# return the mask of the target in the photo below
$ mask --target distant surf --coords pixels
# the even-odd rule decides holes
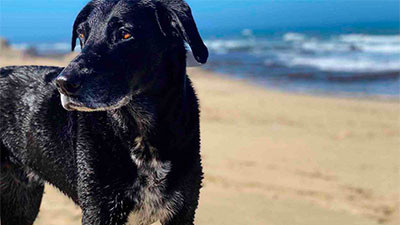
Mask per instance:
[[[254,35],[251,31],[247,30],[240,35],[234,37],[209,39],[205,42],[211,52],[210,62],[206,67],[210,69],[244,78],[249,78],[264,85],[295,91],[358,95],[373,95],[400,96],[400,34],[383,35],[371,34],[322,34],[324,35],[291,32],[273,35]]]

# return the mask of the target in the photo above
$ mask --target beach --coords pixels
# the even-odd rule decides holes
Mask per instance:
[[[245,80],[230,79],[226,76],[198,68],[190,68],[188,72],[200,99],[201,111],[201,148],[205,177],[198,210],[196,216],[196,224],[201,225],[265,225],[347,225],[400,224],[400,109],[399,100],[393,99],[342,98],[330,96],[301,95],[271,90],[254,85]],[[47,185],[40,212],[35,225],[45,225],[80,224],[80,209],[53,187]],[[32,57],[10,49],[1,49],[0,66],[13,65],[56,65],[65,66],[74,56],[70,55],[58,60]]]

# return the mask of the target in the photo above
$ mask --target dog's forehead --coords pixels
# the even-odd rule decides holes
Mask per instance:
[[[107,0],[100,3],[102,4],[96,4],[89,17],[89,20],[92,20],[94,22],[104,21],[111,17],[116,16],[132,15],[133,16],[141,12],[146,8],[153,8],[153,0]]]

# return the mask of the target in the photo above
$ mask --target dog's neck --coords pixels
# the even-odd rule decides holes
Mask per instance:
[[[185,143],[183,139],[185,126],[189,119],[190,110],[188,110],[187,88],[192,87],[188,79],[186,73],[186,51],[183,44],[178,47],[169,49],[161,63],[156,66],[152,67],[153,71],[146,71],[150,74],[160,74],[169,79],[165,81],[164,85],[150,92],[143,93],[138,96],[133,95],[130,102],[125,106],[117,110],[109,112],[118,130],[119,135],[123,136],[124,140],[130,140],[129,147],[131,151],[142,152],[151,152],[150,148],[180,148],[180,144]]]
[[[179,139],[183,137],[184,132],[182,129],[188,118],[188,113],[186,101],[186,88],[190,85],[186,75],[186,69],[180,72],[185,74],[180,77],[181,81],[172,80],[165,89],[155,95],[149,95],[133,96],[130,102],[125,106],[120,109],[109,112],[113,119],[118,130],[117,132],[124,137],[124,140],[130,140],[128,144],[133,154],[145,157],[158,157],[158,153],[151,150],[151,149],[160,147],[154,146],[154,142],[164,148],[179,148],[175,143],[183,143]]]
[[[171,61],[176,62],[184,62],[182,63],[166,63],[160,71],[153,71],[153,73],[159,73],[164,74],[164,76],[170,78],[165,85],[159,88],[156,93],[149,93],[138,96],[133,96],[130,102],[127,106],[129,113],[136,122],[138,133],[145,136],[154,132],[153,130],[160,127],[170,126],[182,118],[183,114],[187,111],[184,107],[186,107],[186,95],[188,83],[189,82],[186,73],[186,51],[183,57],[179,55]]]

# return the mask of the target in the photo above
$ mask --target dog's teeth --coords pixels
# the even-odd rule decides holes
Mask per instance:
[[[67,96],[63,94],[61,94],[61,101],[63,108],[69,111],[73,110],[70,106],[70,98]]]
[[[63,106],[64,108],[65,106],[69,101],[69,97],[63,94],[61,94],[61,102]]]

